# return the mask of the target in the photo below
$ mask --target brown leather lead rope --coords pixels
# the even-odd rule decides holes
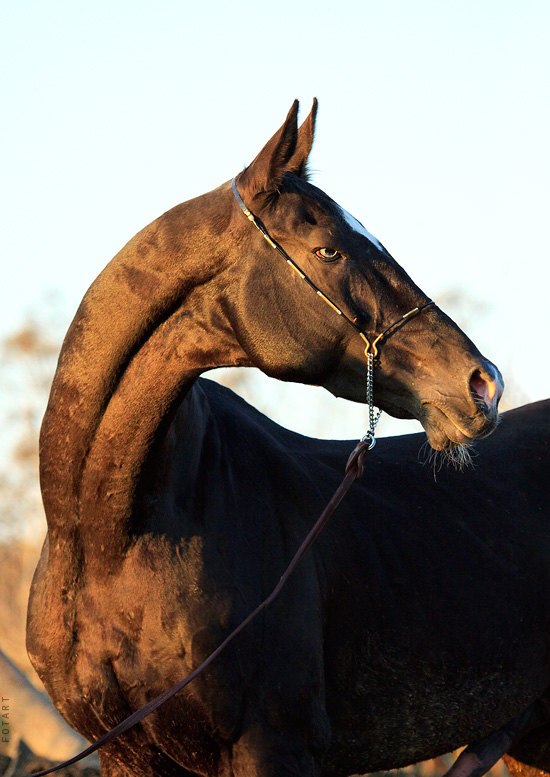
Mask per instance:
[[[366,343],[365,354],[367,361],[367,387],[366,398],[369,409],[369,430],[352,452],[346,465],[345,476],[322,513],[300,546],[272,592],[255,610],[251,612],[201,664],[181,681],[149,702],[143,707],[128,717],[79,754],[55,767],[32,774],[28,777],[42,777],[79,761],[96,751],[130,729],[176,694],[196,678],[254,618],[276,598],[292,573],[342,500],[354,481],[362,475],[364,459],[375,444],[375,429],[381,410],[374,414],[373,395],[373,383],[374,359],[377,354],[377,344],[404,323],[435,303],[430,300],[414,308],[395,321],[371,341],[363,331],[325,294],[308,278],[278,243],[272,239],[265,228],[248,209],[240,197],[233,178],[232,189],[239,205],[246,216],[262,234],[267,241],[282,255],[289,264],[328,305],[354,328]]]
[[[366,398],[369,409],[369,429],[351,453],[346,465],[344,478],[321,514],[299,547],[271,594],[246,617],[204,661],[182,680],[156,697],[124,720],[79,754],[54,767],[34,773],[28,777],[42,777],[74,764],[93,753],[133,727],[188,685],[215,660],[230,642],[276,598],[297,566],[326,524],[356,479],[362,476],[364,460],[375,444],[375,428],[381,411],[375,414],[373,391],[374,360],[377,354],[377,344],[403,324],[434,303],[430,300],[414,308],[395,321],[372,340],[325,294],[308,278],[279,244],[274,241],[252,213],[247,209],[238,192],[233,178],[232,183],[233,192],[244,214],[258,228],[265,238],[286,260],[289,264],[328,305],[354,328],[366,343],[365,354],[367,361],[367,385]],[[453,767],[444,777],[477,777],[487,771],[483,767],[486,761],[492,765],[506,750],[513,738],[523,729],[532,711],[530,707],[527,712],[511,721],[509,725],[487,739],[467,749],[462,760],[457,761],[456,775]]]
[[[273,602],[305,554],[322,530],[356,479],[362,476],[364,462],[374,443],[369,438],[359,442],[349,457],[346,465],[344,478],[321,514],[299,547],[271,594],[256,607],[223,641],[204,661],[182,680],[156,697],[124,720],[79,754],[54,767],[31,774],[29,777],[41,777],[71,765],[90,755],[133,727],[175,695],[202,673],[237,635],[268,606]]]

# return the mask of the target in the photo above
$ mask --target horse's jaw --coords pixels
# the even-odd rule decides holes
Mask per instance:
[[[447,450],[459,446],[469,446],[476,440],[484,438],[493,432],[497,425],[499,420],[498,412],[484,413],[479,407],[472,415],[468,416],[461,412],[457,412],[452,406],[439,404],[426,399],[422,404],[422,414],[418,419],[422,424],[426,432],[431,447],[435,450]]]
[[[427,379],[423,374],[413,375],[408,385],[390,376],[380,365],[374,368],[374,404],[395,418],[420,421],[425,431],[430,445],[434,450],[451,450],[460,446],[466,446],[491,434],[498,424],[498,402],[503,390],[503,382],[499,371],[489,362],[482,360],[485,366],[483,382],[477,377],[478,369],[473,370],[473,363],[470,357],[465,363],[463,380],[451,383],[443,372],[438,378]],[[322,386],[335,396],[360,403],[366,403],[367,371],[366,360],[360,355],[342,360],[338,369],[328,375]]]

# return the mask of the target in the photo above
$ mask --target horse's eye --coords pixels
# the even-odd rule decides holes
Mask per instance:
[[[341,253],[334,249],[323,247],[315,250],[315,255],[320,259],[325,262],[330,262],[338,260],[342,257]]]

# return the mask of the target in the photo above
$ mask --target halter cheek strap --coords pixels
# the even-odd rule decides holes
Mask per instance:
[[[375,336],[371,342],[364,331],[349,317],[344,313],[338,305],[316,286],[314,282],[308,277],[282,247],[279,243],[272,238],[262,223],[246,206],[239,193],[236,184],[234,177],[231,182],[233,193],[238,204],[244,214],[260,232],[264,238],[285,260],[292,269],[315,291],[318,296],[340,316],[358,333],[365,343],[365,354],[367,361],[367,383],[366,398],[369,408],[369,430],[362,439],[369,443],[369,449],[375,446],[375,428],[382,412],[380,409],[375,413],[373,404],[374,360],[378,353],[377,344],[402,324],[416,316],[423,310],[435,303],[431,300],[412,309],[391,324],[379,334]]]

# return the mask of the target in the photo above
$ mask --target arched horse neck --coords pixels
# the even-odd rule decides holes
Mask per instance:
[[[167,418],[171,418],[198,376],[211,367],[244,364],[246,358],[219,306],[219,288],[237,249],[228,236],[234,215],[241,229],[240,214],[235,212],[229,183],[208,194],[173,209],[140,232],[118,254],[90,288],[79,309],[65,339],[41,432],[41,481],[50,537],[64,536],[76,521],[82,539],[102,548],[105,554],[120,552],[131,531],[134,504],[141,475],[151,449],[168,430]],[[66,477],[59,478],[60,461],[69,471]]]

